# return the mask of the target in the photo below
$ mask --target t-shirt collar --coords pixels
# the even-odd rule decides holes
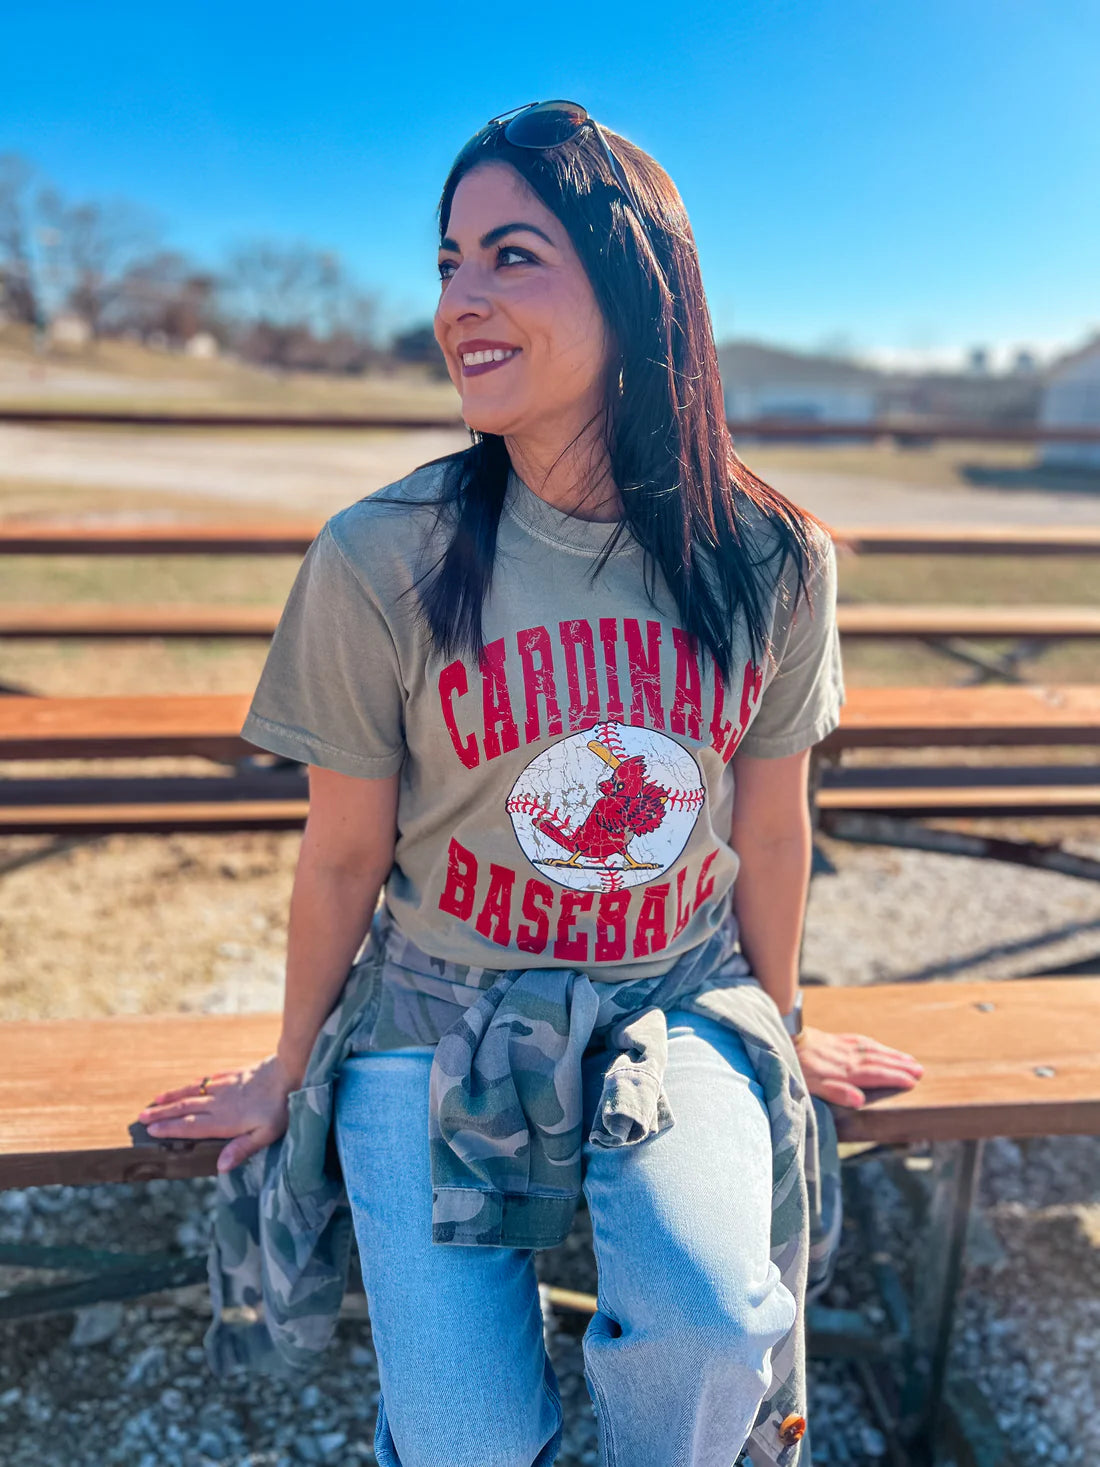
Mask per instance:
[[[603,550],[616,529],[618,522],[587,520],[560,510],[529,488],[510,466],[504,506],[505,512],[526,531],[537,538],[572,553],[595,557]],[[614,554],[637,543],[626,529],[620,536]]]

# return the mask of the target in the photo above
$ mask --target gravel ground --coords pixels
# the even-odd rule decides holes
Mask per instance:
[[[377,1382],[364,1300],[352,1293],[325,1361],[292,1385],[251,1377],[220,1384],[207,1371],[200,1348],[210,1309],[204,1284],[131,1304],[103,1306],[0,1328],[0,1425],[5,1467],[94,1467],[115,1463],[138,1467],[296,1467],[300,1463],[370,1462]],[[977,1237],[972,1243],[953,1343],[952,1372],[979,1383],[1003,1431],[1031,1445],[1034,1461],[1097,1467],[1100,1450],[1100,1138],[1070,1137],[986,1145]],[[827,868],[815,877],[808,911],[804,971],[838,984],[925,977],[1006,977],[1095,957],[1100,950],[1100,888],[1049,873],[915,852],[875,850],[822,841]],[[155,845],[160,861],[143,860],[140,841],[106,841],[5,877],[10,948],[43,917],[20,902],[58,861],[66,867],[74,943],[90,927],[78,904],[94,870],[101,895],[97,939],[107,945],[138,925],[145,943],[121,944],[112,988],[131,1012],[164,1003],[177,976],[190,978],[176,1006],[224,1009],[277,1006],[285,895],[297,836],[179,837]],[[137,1187],[45,1188],[0,1194],[0,1240],[203,1251],[211,1180]],[[875,1467],[886,1460],[885,1445],[856,1374],[847,1362],[812,1361],[810,1409],[818,1466]],[[595,1423],[583,1375],[579,1316],[558,1313],[548,1344],[562,1387],[567,1423],[561,1467],[598,1462]],[[594,1293],[595,1275],[585,1212],[567,1244],[537,1257],[542,1280]],[[886,1168],[865,1160],[882,1231],[902,1264],[915,1252],[912,1228]],[[878,1310],[866,1263],[849,1229],[826,1304]],[[70,988],[56,1010],[107,1012],[108,992],[94,987],[81,998]],[[25,987],[5,994],[7,1017],[34,1007]],[[162,895],[134,924],[145,883]],[[54,989],[67,960],[63,946],[50,952]],[[199,908],[213,914],[200,935],[193,925]],[[0,1269],[5,1287],[27,1275]],[[218,904],[206,883],[221,883]]]
[[[200,1346],[210,1310],[204,1284],[130,1304],[105,1304],[0,1330],[0,1420],[5,1467],[107,1467],[295,1467],[299,1464],[369,1462],[379,1384],[363,1295],[350,1293],[326,1359],[292,1383],[251,1376],[218,1383],[207,1370]],[[1100,1343],[1100,1145],[1095,1138],[1067,1137],[1020,1143],[987,1142],[978,1210],[979,1236],[972,1242],[951,1352],[951,1374],[979,1381],[1006,1436],[1030,1445],[1034,1462],[1093,1467],[1100,1458],[1096,1364]],[[204,1180],[131,1187],[43,1188],[0,1195],[0,1241],[66,1242],[78,1236],[86,1246],[175,1247],[194,1253],[203,1244],[214,1183]],[[886,1461],[886,1445],[853,1370],[846,1362],[811,1360],[809,1409],[818,1466],[875,1467]],[[596,1426],[583,1375],[580,1316],[559,1312],[546,1339],[560,1382],[567,1426],[559,1467],[598,1462]],[[595,1291],[595,1272],[587,1214],[582,1210],[567,1244],[537,1256],[542,1282]],[[823,1302],[883,1317],[854,1229],[847,1226],[835,1279]],[[901,1264],[913,1256],[913,1239],[904,1202],[881,1162],[864,1161],[883,1238]]]

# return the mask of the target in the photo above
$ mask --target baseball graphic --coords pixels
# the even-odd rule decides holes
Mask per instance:
[[[507,809],[522,850],[539,872],[564,887],[609,892],[651,881],[668,869],[683,851],[707,794],[701,771],[690,751],[660,732],[615,722],[602,722],[559,741],[536,756],[517,779],[507,799]]]

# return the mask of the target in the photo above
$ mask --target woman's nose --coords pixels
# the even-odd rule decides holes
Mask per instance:
[[[456,323],[467,317],[482,318],[491,314],[492,307],[483,277],[471,265],[462,265],[450,276],[438,304],[437,313],[441,320]]]

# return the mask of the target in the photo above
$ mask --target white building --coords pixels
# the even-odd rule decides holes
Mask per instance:
[[[809,422],[866,423],[876,419],[882,378],[878,373],[837,358],[784,351],[752,342],[732,342],[719,348],[719,365],[723,383],[726,416],[735,421],[772,416]]]
[[[1081,349],[1063,358],[1050,369],[1039,413],[1039,426],[1087,427],[1100,432],[1100,332]],[[1043,465],[1063,467],[1100,469],[1100,442],[1063,442],[1040,443],[1039,460]]]
[[[190,357],[201,360],[211,360],[217,358],[219,354],[219,345],[217,340],[210,332],[198,331],[186,340],[184,348],[186,354]]]
[[[60,311],[50,320],[48,328],[48,340],[51,345],[56,346],[78,348],[86,345],[91,341],[92,333],[90,324],[83,316],[71,311]]]

